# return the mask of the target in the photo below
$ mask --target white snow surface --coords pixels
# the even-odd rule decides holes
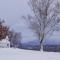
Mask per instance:
[[[19,49],[11,48],[0,48],[0,60],[60,60],[60,53],[50,52],[46,52],[38,51],[26,50]]]

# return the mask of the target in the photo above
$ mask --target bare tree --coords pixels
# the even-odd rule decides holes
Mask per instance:
[[[12,43],[14,43],[14,47],[19,48],[21,48],[21,40],[22,36],[21,38],[21,33],[15,32],[14,38],[14,42]]]
[[[14,30],[10,30],[12,31],[9,31],[9,39],[11,47],[20,48],[21,48],[21,39],[22,37],[20,32],[15,32]]]
[[[29,28],[31,28],[37,35],[40,41],[41,46],[42,44],[42,43],[45,37],[50,33],[51,33],[56,30],[60,30],[59,26],[58,26],[60,22],[60,2],[57,0],[29,0],[29,2],[28,2],[30,7],[31,7],[32,10],[34,14],[32,17],[32,15],[24,16],[22,17],[25,19],[29,22]]]
[[[5,39],[8,34],[9,28],[7,25],[3,25],[5,22],[5,20],[0,19],[0,40],[4,39],[4,37]]]

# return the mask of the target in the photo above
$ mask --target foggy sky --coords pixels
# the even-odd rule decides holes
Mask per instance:
[[[25,41],[33,40],[36,39],[33,35],[32,31],[28,29],[28,27],[25,21],[21,18],[22,15],[32,14],[32,11],[30,9],[29,6],[28,7],[27,0],[0,0],[0,18],[5,19],[7,25],[9,25],[11,28],[15,29],[16,31],[18,31],[18,32],[22,32],[23,40],[25,42]],[[52,37],[53,39],[56,38],[59,39],[60,37],[59,37],[59,33],[57,35],[55,34],[55,35],[53,35],[53,37]],[[57,36],[58,35],[58,36]],[[58,37],[58,38],[57,37]]]
[[[15,31],[20,32],[21,32],[23,37],[23,41],[35,40],[34,39],[36,38],[33,36],[33,32],[32,34],[31,30],[28,29],[28,26],[24,23],[26,23],[21,17],[21,16],[26,15],[31,13],[30,9],[27,3],[27,0],[0,0],[0,18],[5,19],[6,23],[9,27],[14,29]]]

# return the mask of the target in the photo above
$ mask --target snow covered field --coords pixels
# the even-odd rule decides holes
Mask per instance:
[[[20,49],[8,48],[0,48],[0,60],[60,60],[60,53],[50,52],[43,52],[37,51],[25,50]]]

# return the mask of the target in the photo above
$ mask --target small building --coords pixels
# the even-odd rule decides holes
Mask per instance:
[[[6,38],[1,40],[0,43],[0,48],[10,48],[10,44],[8,36],[6,36]]]

